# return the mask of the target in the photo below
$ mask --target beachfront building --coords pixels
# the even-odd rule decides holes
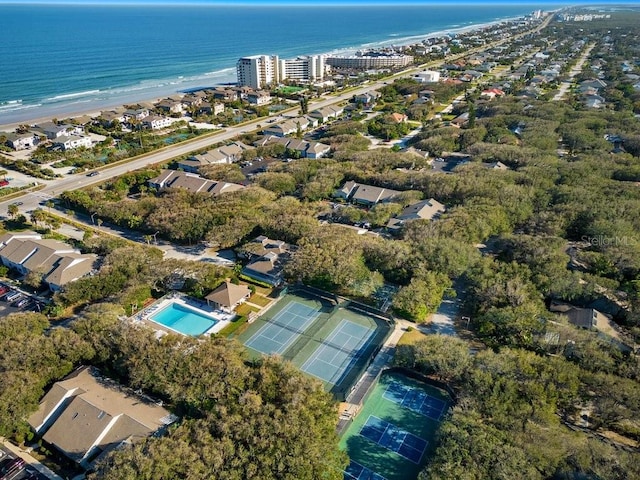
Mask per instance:
[[[53,147],[56,147],[66,151],[82,147],[91,148],[92,144],[91,138],[87,136],[68,135],[63,135],[55,138],[52,142]]]
[[[326,63],[331,67],[338,69],[353,69],[357,70],[380,69],[388,68],[389,69],[403,68],[408,66],[413,63],[413,57],[409,55],[405,55],[393,53],[379,52],[367,52],[349,56],[330,56],[326,58]]]
[[[279,59],[277,55],[272,56],[264,55],[256,55],[239,58],[236,66],[238,87],[247,86],[255,90],[259,90],[280,82],[279,73]]]
[[[0,132],[0,136],[4,135],[5,139],[6,139],[5,144],[16,151],[20,150],[29,149],[35,146],[39,143],[40,139],[39,135],[30,131],[20,133],[16,133],[10,132],[4,133]]]
[[[285,60],[285,59],[279,61],[279,69],[280,81],[289,80],[304,83],[322,82],[324,79],[327,67],[324,55],[313,55],[309,56],[301,56],[294,59]]]
[[[162,129],[167,128],[172,124],[172,120],[167,117],[155,115],[150,115],[144,118],[143,118],[141,122],[143,127],[146,129],[154,130],[158,130]]]
[[[418,82],[425,83],[435,83],[439,82],[440,78],[440,72],[436,71],[424,70],[414,75],[414,80],[415,78]]]

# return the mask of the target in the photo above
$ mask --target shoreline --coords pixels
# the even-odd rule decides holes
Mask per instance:
[[[34,116],[28,117],[22,117],[18,120],[0,123],[0,131],[5,132],[13,131],[20,125],[26,124],[31,125],[51,120],[53,118],[75,118],[83,116],[97,116],[102,111],[121,107],[125,104],[146,103],[154,103],[170,95],[183,94],[187,91],[229,85],[231,77],[226,77],[213,82],[209,85],[203,85],[201,81],[199,86],[189,85],[187,81],[183,87],[170,89],[168,88],[158,89],[152,96],[146,97],[137,96],[133,94],[116,98],[111,101],[94,101],[92,107],[81,110],[80,104],[77,109],[70,105],[74,104],[61,105],[57,108],[53,106],[49,108],[38,106],[33,106]],[[363,44],[358,47],[348,47],[335,49],[322,55],[351,55],[358,51],[380,48],[401,47],[417,44],[426,39],[443,37],[450,34],[462,34],[485,29],[492,26],[516,21],[523,18],[523,14],[519,16],[503,18],[493,21],[433,31],[415,35],[403,36]],[[226,67],[218,71],[221,73],[234,68]],[[197,78],[206,77],[206,73],[196,76]],[[36,114],[35,110],[42,110],[42,114]],[[0,113],[0,122],[3,122],[2,117]],[[88,103],[93,101],[89,101],[76,103]],[[72,93],[70,97],[77,95]]]

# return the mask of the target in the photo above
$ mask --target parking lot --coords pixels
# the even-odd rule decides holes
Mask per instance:
[[[5,316],[17,312],[39,312],[43,310],[44,305],[30,295],[4,283],[0,283],[0,316]]]
[[[10,465],[15,462],[16,456],[5,447],[0,444],[0,479],[5,480],[48,480],[47,477],[39,473],[32,467],[25,464],[21,466],[14,467],[9,470],[11,473],[5,474],[5,470],[8,470]]]

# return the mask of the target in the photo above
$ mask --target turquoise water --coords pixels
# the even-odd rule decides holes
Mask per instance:
[[[256,54],[276,54],[288,59],[302,54],[343,53],[377,46],[417,42],[436,32],[446,33],[457,29],[526,14],[539,7],[534,4],[470,5],[407,5],[312,6],[214,5],[129,5],[13,5],[0,1],[0,18],[4,19],[0,33],[0,124],[48,116],[56,117],[64,113],[85,111],[158,97],[186,89],[236,81],[235,64],[239,57]],[[537,1],[545,8],[551,8],[550,3]]]
[[[216,324],[216,321],[208,317],[201,315],[197,311],[172,302],[172,303],[149,317],[149,319],[159,324],[171,329],[179,332],[185,335],[197,336],[204,333]]]

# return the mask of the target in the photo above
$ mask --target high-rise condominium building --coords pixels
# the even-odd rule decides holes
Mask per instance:
[[[237,63],[237,78],[239,86],[248,86],[255,89],[260,89],[270,85],[276,84],[286,79],[307,83],[323,80],[326,70],[325,57],[321,55],[303,56],[288,60],[280,60],[278,56],[256,55],[240,58]]]
[[[279,61],[278,56],[258,55],[239,58],[237,65],[237,77],[239,86],[248,86],[257,90],[264,88],[270,85],[279,83],[280,79],[279,74]]]

